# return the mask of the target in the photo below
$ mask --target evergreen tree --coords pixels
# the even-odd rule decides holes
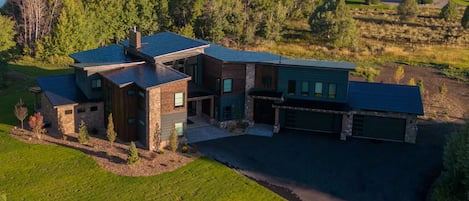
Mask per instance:
[[[18,103],[15,105],[14,112],[15,116],[21,121],[21,126],[22,130],[24,128],[23,124],[24,120],[28,115],[28,110],[21,98],[20,98]]]
[[[176,127],[172,128],[169,141],[170,150],[174,152],[175,151],[177,150],[179,144],[178,139],[176,128],[174,128]]]
[[[469,6],[467,6],[464,12],[463,16],[461,20],[461,24],[464,29],[469,29]]]
[[[134,142],[132,141],[130,144],[130,146],[128,152],[127,160],[127,164],[131,164],[130,165],[138,163],[140,160],[139,156],[138,151]]]
[[[82,119],[79,125],[79,131],[78,140],[80,144],[84,144],[88,143],[89,139],[89,136],[87,127],[84,121]]]
[[[445,19],[446,20],[453,19],[457,18],[459,14],[458,12],[457,5],[453,2],[450,0],[449,0],[447,4],[442,8],[440,13],[440,17]]]
[[[169,9],[168,0],[160,0],[158,5],[157,6],[156,10],[157,10],[159,25],[159,31],[170,31],[172,30],[173,22],[171,16],[170,18]]]
[[[417,1],[415,0],[402,0],[399,4],[397,10],[397,12],[401,21],[411,21],[415,19],[417,17],[418,11]]]
[[[356,23],[346,5],[344,0],[326,0],[322,5],[316,8],[310,17],[309,22],[312,32],[316,34],[331,45],[331,46],[336,48],[349,47],[355,47],[357,44],[357,33]]]
[[[114,131],[114,126],[112,113],[110,113],[108,117],[108,121],[107,132],[106,130],[107,137],[111,145],[111,147],[112,147],[117,135],[115,129]]]

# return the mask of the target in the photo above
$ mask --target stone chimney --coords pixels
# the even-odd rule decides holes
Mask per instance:
[[[139,49],[141,48],[141,33],[136,30],[136,27],[134,27],[130,32],[129,42],[129,46],[132,48]]]

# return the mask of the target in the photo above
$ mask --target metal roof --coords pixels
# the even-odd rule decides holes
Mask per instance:
[[[251,63],[263,62],[280,59],[281,57],[280,55],[264,52],[255,52],[247,51],[235,50],[212,43],[210,43],[210,47],[206,48],[205,50],[205,54],[209,56],[225,62],[253,62]]]
[[[108,80],[117,85],[122,87],[123,86],[133,83],[144,89],[154,87],[163,84],[183,79],[189,79],[190,76],[175,70],[169,67],[157,64],[149,64],[145,63],[145,64],[136,65],[135,67],[129,67],[121,69],[111,70],[98,73]]]
[[[399,85],[391,84],[373,83],[350,81],[349,85],[348,102],[350,107],[354,109],[369,110],[388,112],[393,112],[415,114],[420,115],[424,114],[420,92],[418,86]]]
[[[76,87],[75,80],[75,74],[66,74],[68,75],[50,76],[36,78],[36,81],[39,85],[41,89],[49,100],[53,106],[56,106],[73,104],[89,101],[77,86]]]
[[[133,58],[129,57],[130,56],[125,55],[124,50],[120,45],[114,44],[115,45],[111,45],[86,51],[79,52],[68,55],[71,57],[76,61],[80,63],[110,63],[129,62],[134,61]]]
[[[327,68],[331,69],[350,70],[355,70],[356,66],[354,63],[348,62],[327,61],[321,60],[314,60],[294,59],[283,59],[281,60],[276,60],[266,62],[268,63],[285,66],[299,67],[314,68]]]
[[[208,47],[208,43],[192,39],[170,32],[162,32],[164,33],[153,34],[155,35],[146,36],[141,38],[141,47],[139,51],[144,54],[151,57],[157,57],[182,51],[197,48],[204,48]],[[127,40],[120,43],[123,45],[129,48],[129,41]]]

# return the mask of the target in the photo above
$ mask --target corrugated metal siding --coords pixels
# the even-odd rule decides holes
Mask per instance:
[[[172,128],[174,128],[174,124],[176,123],[183,122],[184,126],[184,131],[186,127],[187,113],[187,112],[183,111],[185,112],[174,113],[161,115],[161,139],[162,141],[167,140],[169,140]]]

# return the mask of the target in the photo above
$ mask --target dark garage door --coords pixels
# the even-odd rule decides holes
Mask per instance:
[[[302,111],[290,110],[285,110],[285,127],[289,129],[294,129],[310,131],[332,133],[340,133],[341,127],[342,115],[334,114],[322,113]]]
[[[273,107],[272,109],[272,105],[274,101],[270,100],[256,99],[254,101],[254,119],[255,123],[271,124],[274,125],[275,111]]]
[[[352,132],[353,132],[352,136],[359,137],[367,138],[388,140],[399,141],[403,141],[405,133],[406,121],[405,119],[393,118],[381,117],[361,115],[354,115],[353,120],[353,128]]]

